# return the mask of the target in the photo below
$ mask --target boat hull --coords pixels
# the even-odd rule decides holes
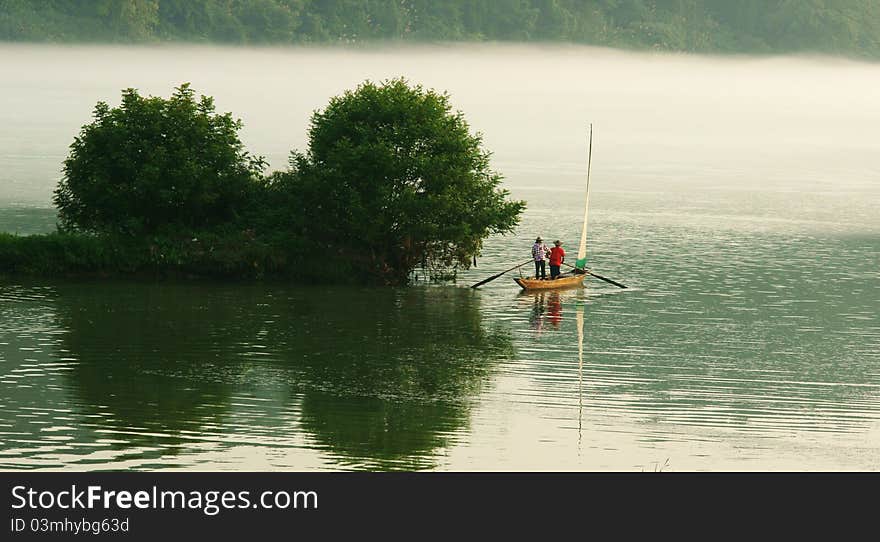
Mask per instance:
[[[578,274],[576,275],[565,276],[552,280],[545,280],[530,278],[514,278],[514,280],[519,286],[525,290],[545,290],[578,287],[583,286],[583,281],[586,276],[585,274]]]

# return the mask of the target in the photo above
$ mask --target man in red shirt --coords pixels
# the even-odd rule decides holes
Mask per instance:
[[[565,253],[560,240],[556,240],[554,243],[555,246],[550,250],[549,263],[551,280],[556,279],[560,274],[560,267],[564,261]]]

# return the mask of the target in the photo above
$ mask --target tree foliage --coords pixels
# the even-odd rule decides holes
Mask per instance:
[[[482,148],[481,135],[472,133],[462,114],[451,110],[448,96],[397,79],[378,84],[368,82],[331,100],[327,107],[312,116],[307,154],[293,153],[290,171],[273,178],[273,189],[287,194],[287,200],[293,207],[288,216],[301,216],[300,231],[328,250],[334,250],[362,263],[368,271],[390,283],[405,283],[411,270],[422,265],[438,275],[458,266],[468,266],[481,247],[482,240],[490,234],[510,232],[515,226],[525,203],[507,200],[508,193],[498,188],[502,177],[489,168],[489,153]]]
[[[880,55],[880,3],[869,0],[396,0],[0,0],[0,40],[41,40],[132,41],[173,40],[239,43],[348,43],[375,40],[563,41],[598,45],[699,52],[769,52],[812,51],[873,56]]]
[[[368,82],[331,100],[328,106],[312,116],[307,153],[292,152],[289,170],[263,176],[264,160],[245,151],[237,133],[242,124],[229,114],[217,114],[211,97],[198,98],[187,83],[177,88],[170,98],[143,97],[134,89],[125,90],[118,108],[98,102],[93,121],[82,127],[64,164],[64,174],[54,194],[64,240],[85,231],[83,248],[54,263],[45,259],[39,268],[67,267],[97,271],[106,270],[106,256],[120,255],[120,265],[134,271],[156,270],[249,276],[298,274],[300,279],[312,282],[357,282],[406,283],[415,267],[422,266],[435,277],[449,277],[458,267],[467,267],[488,235],[513,231],[525,203],[508,199],[508,192],[499,188],[501,176],[489,168],[489,153],[482,148],[481,135],[472,133],[462,114],[451,110],[448,96],[396,79],[379,85]],[[10,266],[28,262],[9,252]],[[317,259],[319,265],[300,270],[306,260]]]
[[[189,84],[183,84],[168,99],[140,96],[134,88],[123,91],[121,106],[112,108],[102,101],[94,108],[94,120],[83,127],[71,146],[70,154],[64,163],[63,176],[53,196],[64,229],[133,234],[145,234],[167,229],[195,230],[217,226],[235,218],[248,203],[264,165],[262,158],[252,156],[245,150],[238,136],[241,123],[229,114],[216,114],[212,98],[204,96],[197,100]]]

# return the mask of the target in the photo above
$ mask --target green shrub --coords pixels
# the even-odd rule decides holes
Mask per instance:
[[[237,133],[242,124],[228,114],[216,115],[212,98],[203,96],[197,101],[193,90],[185,83],[168,100],[157,97],[142,98],[135,89],[124,90],[121,107],[112,108],[100,101],[95,108],[93,122],[84,126],[72,145],[70,153],[64,164],[63,177],[53,195],[63,229],[105,233],[142,235],[172,231],[205,229],[235,220],[248,204],[258,186],[257,181],[264,167],[264,160],[246,153]]]
[[[312,115],[308,154],[292,154],[290,171],[269,178],[269,193],[276,193],[278,206],[286,211],[285,227],[312,241],[318,254],[354,261],[373,279],[395,284],[406,282],[411,272],[420,265],[441,275],[458,266],[467,267],[482,247],[482,240],[490,234],[510,232],[516,225],[525,202],[507,200],[508,192],[499,188],[501,176],[489,168],[489,153],[483,149],[481,135],[472,133],[461,112],[452,112],[449,96],[395,79],[379,85],[368,82],[331,100],[327,108]]]

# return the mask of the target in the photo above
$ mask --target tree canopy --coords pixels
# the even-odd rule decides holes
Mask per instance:
[[[380,84],[369,82],[332,99],[324,110],[315,112],[311,121],[308,152],[292,154],[290,171],[276,176],[272,184],[295,206],[290,215],[300,215],[303,234],[362,263],[367,270],[391,283],[405,282],[412,269],[422,265],[436,276],[458,266],[467,267],[481,248],[482,240],[490,234],[512,232],[525,203],[507,200],[508,192],[499,188],[501,176],[489,168],[489,154],[482,146],[481,134],[472,133],[461,112],[453,112],[448,96],[396,79]]]
[[[451,110],[449,96],[395,79],[379,84],[367,82],[334,98],[311,118],[308,150],[291,152],[290,168],[264,176],[265,160],[247,153],[238,137],[241,123],[228,113],[217,114],[211,97],[198,98],[187,83],[177,88],[170,98],[143,97],[134,89],[124,89],[118,108],[99,101],[92,121],[82,127],[64,164],[64,174],[53,195],[63,232],[98,234],[89,239],[113,241],[107,250],[119,256],[147,243],[150,258],[133,254],[129,267],[173,265],[182,270],[231,271],[248,275],[266,272],[298,273],[304,281],[406,283],[417,266],[435,278],[450,278],[459,267],[468,267],[489,234],[512,232],[525,205],[500,188],[501,176],[489,168],[490,153],[483,148],[481,135],[471,131],[461,112]],[[109,254],[99,246],[94,252],[103,260]],[[316,261],[303,272],[306,261]]]
[[[353,43],[373,40],[514,41],[558,41],[620,47],[699,52],[776,52],[809,51],[877,57],[880,53],[880,3],[870,0],[401,0],[111,0],[0,0],[0,40],[94,41],[135,42],[166,40],[233,43]]]
[[[94,120],[83,127],[71,146],[70,154],[64,163],[63,176],[53,196],[64,229],[133,234],[153,233],[164,228],[183,228],[189,230],[214,227],[230,221],[243,211],[264,167],[262,158],[249,155],[237,135],[242,123],[228,114],[216,114],[213,99],[204,95],[198,100],[188,83],[178,87],[170,98],[143,97],[134,89],[123,90],[121,106],[112,108],[100,101],[94,109]]]

